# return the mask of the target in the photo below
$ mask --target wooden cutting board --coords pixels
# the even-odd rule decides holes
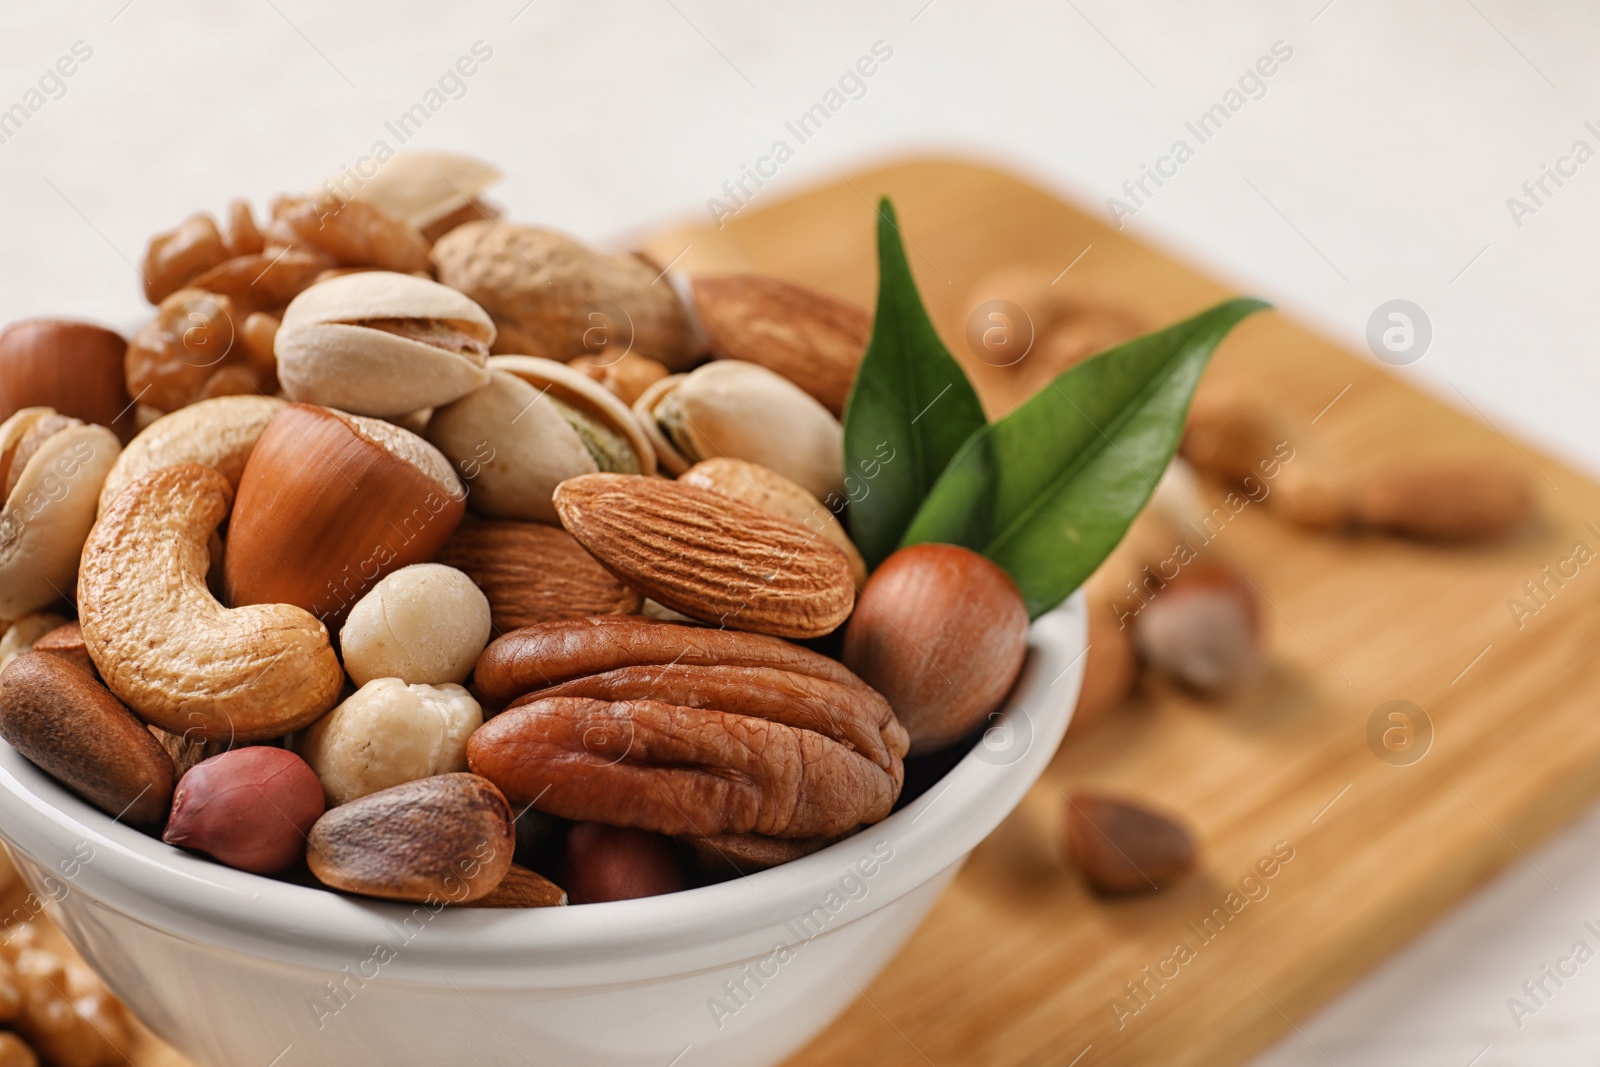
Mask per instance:
[[[1255,507],[1241,510],[1207,549],[1244,567],[1269,601],[1270,665],[1258,683],[1225,704],[1206,703],[1148,683],[1119,716],[1068,744],[1016,814],[982,846],[910,944],[831,1029],[793,1060],[798,1065],[872,1062],[877,1067],[1243,1063],[1497,871],[1526,852],[1600,794],[1600,723],[1589,694],[1599,688],[1600,568],[1583,568],[1519,627],[1506,603],[1583,541],[1600,550],[1600,487],[1562,464],[1433,399],[1275,313],[1249,320],[1223,345],[1210,374],[1249,377],[1309,420],[1352,474],[1415,458],[1483,454],[1523,464],[1540,497],[1541,519],[1512,542],[1488,548],[1431,548],[1382,538],[1322,539],[1289,529]],[[937,160],[891,165],[770,205],[762,195],[722,227],[672,230],[646,242],[661,262],[692,271],[749,269],[790,279],[870,305],[875,286],[874,200],[893,196],[921,290],[948,344],[967,364],[993,412],[1016,402],[1027,364],[1003,371],[973,360],[963,339],[973,284],[999,268],[1023,264],[1077,297],[1110,301],[1154,325],[1167,324],[1232,294],[1231,288],[1022,181],[979,165]],[[1063,793],[1090,783],[1145,797],[1186,815],[1203,841],[1201,870],[1160,895],[1109,903],[1091,896],[1060,855]],[[1368,745],[1369,719],[1388,700],[1410,700],[1426,712],[1435,733],[1426,757],[1407,766],[1381,760]],[[152,1043],[132,1058],[138,1067],[182,1067]]]
[[[1425,457],[1490,456],[1521,465],[1540,496],[1541,519],[1522,535],[1497,547],[1434,548],[1378,537],[1335,539],[1306,535],[1248,506],[1205,548],[1242,566],[1269,600],[1270,665],[1260,682],[1221,706],[1147,684],[1120,716],[1068,744],[1024,804],[979,850],[907,948],[832,1027],[792,1064],[871,1063],[879,1067],[1244,1063],[1504,866],[1513,862],[1600,795],[1600,657],[1600,566],[1583,568],[1518,627],[1507,602],[1583,543],[1600,553],[1600,487],[1568,467],[1407,385],[1393,374],[1275,313],[1248,320],[1222,347],[1209,374],[1250,378],[1308,421],[1352,474]],[[999,268],[1022,265],[1075,296],[1108,301],[1162,326],[1236,293],[1232,288],[1023,181],[976,164],[935,160],[888,166],[768,206],[760,197],[723,227],[667,233],[649,243],[653,255],[691,270],[747,269],[784,277],[870,305],[875,290],[874,201],[893,197],[916,277],[934,320],[995,411],[1016,401],[1015,374],[972,359],[965,337],[974,284]],[[1204,845],[1200,872],[1162,895],[1111,903],[1092,897],[1061,857],[1062,794],[1090,783],[1149,798],[1188,817]],[[1368,745],[1368,719],[1388,700],[1409,700],[1425,711],[1435,732],[1428,754],[1409,766],[1382,761]]]

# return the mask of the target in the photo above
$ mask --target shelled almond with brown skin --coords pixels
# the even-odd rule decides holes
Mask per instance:
[[[514,843],[512,812],[505,797],[491,782],[474,774],[454,773],[420,779],[374,793],[330,810],[315,823],[307,839],[306,858],[313,874],[331,888],[378,898],[431,903],[469,904],[488,895],[499,885],[512,865]]]
[[[461,906],[477,908],[497,908],[504,909],[565,906],[569,903],[568,894],[558,885],[534,871],[524,867],[512,865],[497,887],[488,894]]]
[[[967,549],[952,545],[926,544],[900,549],[883,562],[867,584],[845,634],[841,658],[849,668],[886,697],[910,735],[913,755],[936,751],[980,726],[1001,705],[1020,672],[1026,654],[1029,619],[1022,597],[1011,577],[993,562]]]
[[[1469,461],[1461,460],[1392,467],[1373,477],[1356,492],[1356,513],[1361,523],[1393,533],[1426,541],[1458,542],[1490,540],[1504,536],[1528,519],[1536,503],[1530,482],[1519,469],[1494,461]]]
[[[524,696],[474,734],[467,751],[470,767],[499,784],[511,800],[566,818],[675,834],[760,833],[783,838],[834,835],[887,816],[903,781],[904,732],[883,698],[862,684],[848,685],[769,668],[685,665],[638,664],[573,679]]]
[[[767,668],[864,689],[866,684],[838,661],[785,641],[762,635],[660,622],[640,617],[618,615],[544,623],[512,632],[493,641],[479,658],[474,675],[475,686],[490,701],[500,707],[530,692],[576,679],[624,668],[677,665]]]
[[[863,308],[776,278],[750,274],[696,277],[692,281],[696,312],[713,356],[761,364],[799,386],[840,417],[871,333],[872,316]]]
[[[495,344],[496,353],[520,353],[564,362],[612,344],[680,370],[701,355],[692,321],[667,279],[634,256],[599,253],[556,231],[517,223],[469,222],[450,231],[433,246],[431,256],[440,281],[466,294],[490,312],[500,332]]]
[[[206,586],[210,538],[228,513],[233,494],[225,478],[213,468],[181,464],[144,475],[118,496],[96,523],[84,548],[77,593],[85,645],[106,685],[143,720],[177,734],[209,740],[247,741],[278,737],[309,724],[336,703],[345,677],[324,625],[306,611],[282,602],[224,608]]]
[[[27,407],[50,407],[62,415],[111,428],[124,443],[134,435],[133,405],[126,388],[124,359],[127,343],[117,332],[86,322],[52,318],[39,318],[15,322],[0,333],[0,422]]]
[[[868,574],[865,561],[834,514],[813,493],[770,469],[742,460],[715,457],[696,464],[678,478],[680,483],[710,490],[745,502],[791,520],[838,547],[849,561],[853,579],[858,589],[865,585]]]
[[[92,804],[129,825],[148,831],[159,830],[165,821],[177,775],[172,760],[139,719],[88,672],[66,658],[43,652],[26,652],[0,672],[0,735],[41,769]]]
[[[331,624],[341,620],[361,597],[386,574],[410,564],[433,561],[465,513],[464,491],[444,456],[421,438],[389,423],[296,403],[282,410],[261,434],[242,473],[230,524],[224,574],[230,604],[292,604]]]
[[[465,572],[489,599],[492,626],[497,633],[507,633],[526,626],[562,619],[611,614],[631,614],[638,611],[642,600],[638,593],[620,582],[562,529],[538,523],[467,518],[442,549],[438,562]]]
[[[1192,869],[1197,856],[1193,835],[1173,818],[1140,803],[1099,793],[1078,791],[1069,798],[1066,809],[1065,839],[1068,853],[1095,891],[1113,895],[1152,892],[1165,887]]]
[[[636,476],[597,474],[567,480],[557,488],[554,503],[563,525],[590,553],[622,581],[660,603],[693,618],[737,629],[788,637],[814,637],[831,632],[848,618],[856,596],[849,561],[836,546],[765,510],[697,487]]]

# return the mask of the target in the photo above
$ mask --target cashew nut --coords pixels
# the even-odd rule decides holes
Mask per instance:
[[[203,400],[158,419],[138,435],[121,454],[107,476],[99,498],[99,512],[103,514],[117,494],[141,476],[161,468],[184,463],[195,463],[216,468],[236,490],[244,465],[266,425],[288,403],[280,398],[239,394]]]
[[[168,731],[200,739],[258,740],[279,736],[310,723],[335,705],[344,675],[323,624],[303,609],[283,604],[264,604],[226,610],[206,588],[209,537],[229,511],[233,494],[226,478],[212,468],[183,463],[142,476],[115,498],[95,526],[85,546],[78,588],[80,615],[87,650],[109,688],[144,720]]]

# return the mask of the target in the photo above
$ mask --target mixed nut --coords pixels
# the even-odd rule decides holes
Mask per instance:
[[[0,736],[67,788],[113,818],[225,865],[377,898],[500,908],[586,903],[661,893],[761,870],[808,854],[882,819],[904,801],[908,763],[971,739],[1007,697],[1025,656],[1029,616],[1013,579],[974,551],[945,544],[902,549],[870,573],[836,514],[845,480],[841,413],[871,328],[867,311],[775,279],[725,276],[680,285],[640,256],[597,252],[553,231],[503,221],[478,197],[494,169],[438,154],[403,161],[351,197],[284,196],[262,221],[237,200],[222,223],[200,214],[152,240],[142,270],[155,317],[131,342],[90,324],[44,318],[0,333],[0,617],[4,622]]]

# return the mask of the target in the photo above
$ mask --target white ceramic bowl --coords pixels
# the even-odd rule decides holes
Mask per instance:
[[[753,876],[667,896],[592,906],[521,911],[447,910],[370,902],[238,872],[187,854],[112,821],[60,787],[11,749],[0,743],[0,831],[36,898],[110,985],[153,1030],[201,1067],[299,1067],[303,1065],[584,1065],[756,1067],[779,1062],[827,1025],[901,948],[973,848],[1011,812],[1046,767],[1064,734],[1082,677],[1086,617],[1081,594],[1034,624],[1024,673],[1001,719],[946,777],[889,819],[817,854]]]

